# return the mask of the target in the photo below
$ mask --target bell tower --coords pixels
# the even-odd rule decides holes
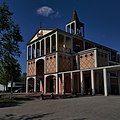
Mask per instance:
[[[71,21],[67,24],[66,25],[66,32],[69,32],[71,34],[76,34],[81,36],[84,37],[84,23],[80,22],[78,16],[77,17],[77,13],[74,9]]]

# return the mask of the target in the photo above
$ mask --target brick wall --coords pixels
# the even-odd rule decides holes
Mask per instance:
[[[95,66],[95,58],[94,51],[89,51],[86,53],[81,53],[79,57],[80,59],[80,69],[94,68]]]
[[[56,55],[49,55],[51,56],[47,56],[46,59],[46,73],[52,73],[56,72]]]
[[[28,66],[27,72],[27,76],[31,76],[35,75],[35,62],[36,61],[32,60],[27,62]]]
[[[72,66],[71,61],[71,56],[70,56],[59,54],[58,59],[59,63],[58,61],[58,70],[59,72],[63,71],[67,71],[71,70]]]

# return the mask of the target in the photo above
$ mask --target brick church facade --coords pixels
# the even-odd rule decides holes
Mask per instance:
[[[110,94],[120,94],[120,55],[117,54],[117,51],[89,40],[85,39],[84,30],[84,25],[78,18],[76,11],[74,11],[73,14],[72,19],[66,26],[66,31],[58,29],[54,29],[40,28],[31,39],[27,42],[27,71],[26,88],[26,92],[40,92],[45,94],[49,93],[60,94],[64,94],[68,93],[75,94],[79,94],[83,95],[91,92],[92,95],[99,94],[103,94],[106,96]]]

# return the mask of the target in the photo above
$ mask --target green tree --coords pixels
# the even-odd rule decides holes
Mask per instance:
[[[9,57],[5,58],[5,61],[2,61],[0,65],[1,69],[0,74],[0,83],[4,85],[4,87],[5,85],[7,90],[8,81],[9,82],[11,82],[11,87],[14,81],[16,81],[20,80],[21,69],[20,65],[17,60],[13,58],[7,58]],[[12,90],[12,86],[11,89],[11,94],[13,91]]]
[[[6,87],[7,90],[8,82],[9,82],[8,77],[9,75],[5,69],[5,67],[3,67],[3,63],[0,62],[0,84],[4,85],[4,92]]]
[[[20,66],[17,60],[17,57],[20,57],[21,52],[20,49],[19,43],[23,42],[23,39],[21,35],[19,26],[17,24],[16,25],[12,19],[13,13],[9,11],[9,10],[8,6],[4,3],[1,4],[0,5],[0,59],[3,71],[1,75],[2,77],[0,78],[2,78],[5,73],[6,75],[8,80],[6,80],[8,81],[6,82],[11,81],[11,85],[13,84],[13,80],[18,77],[17,76],[19,73],[20,75]],[[11,88],[11,92],[12,94],[12,90]],[[2,79],[5,80],[5,79],[6,78]],[[1,79],[0,80],[2,81]],[[12,89],[12,86],[11,87]]]
[[[0,52],[0,60],[4,60],[5,56],[13,57],[18,56],[16,57],[20,57],[21,52],[20,50],[19,43],[22,42],[23,42],[22,35],[21,37],[19,26],[13,22],[15,21],[12,20],[12,15],[14,14],[10,12],[7,5],[4,2],[1,6],[0,4],[0,49],[1,47]]]
[[[25,81],[26,79],[26,73],[22,73],[20,79],[21,81]]]
[[[13,86],[13,82],[20,79],[20,75],[21,71],[20,65],[16,59],[7,57],[7,59],[6,57],[4,63],[5,67],[4,65],[5,70],[8,75],[9,80],[11,83],[11,95],[13,92],[13,88],[12,90]]]

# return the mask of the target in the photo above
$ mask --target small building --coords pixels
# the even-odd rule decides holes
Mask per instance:
[[[6,91],[6,86],[1,84],[0,85],[0,92]]]
[[[74,11],[72,17],[71,21],[66,25],[66,31],[58,29],[40,28],[27,43],[27,68],[26,91],[27,93],[31,91],[36,92],[41,92],[45,94],[49,93],[60,94],[64,94],[68,93],[85,95],[83,94],[93,94],[91,95],[99,94],[103,94],[106,96],[109,94],[120,94],[120,55],[118,55],[116,50],[113,49],[92,41],[85,39],[84,28],[84,23],[81,22],[78,17],[76,11]]]
[[[13,82],[12,88],[13,92],[16,90],[21,89],[19,88],[25,89],[25,82],[23,81],[16,81],[18,82]],[[11,82],[9,82],[8,85],[8,90],[6,91],[11,91]],[[25,90],[24,89],[24,91],[25,91]]]

